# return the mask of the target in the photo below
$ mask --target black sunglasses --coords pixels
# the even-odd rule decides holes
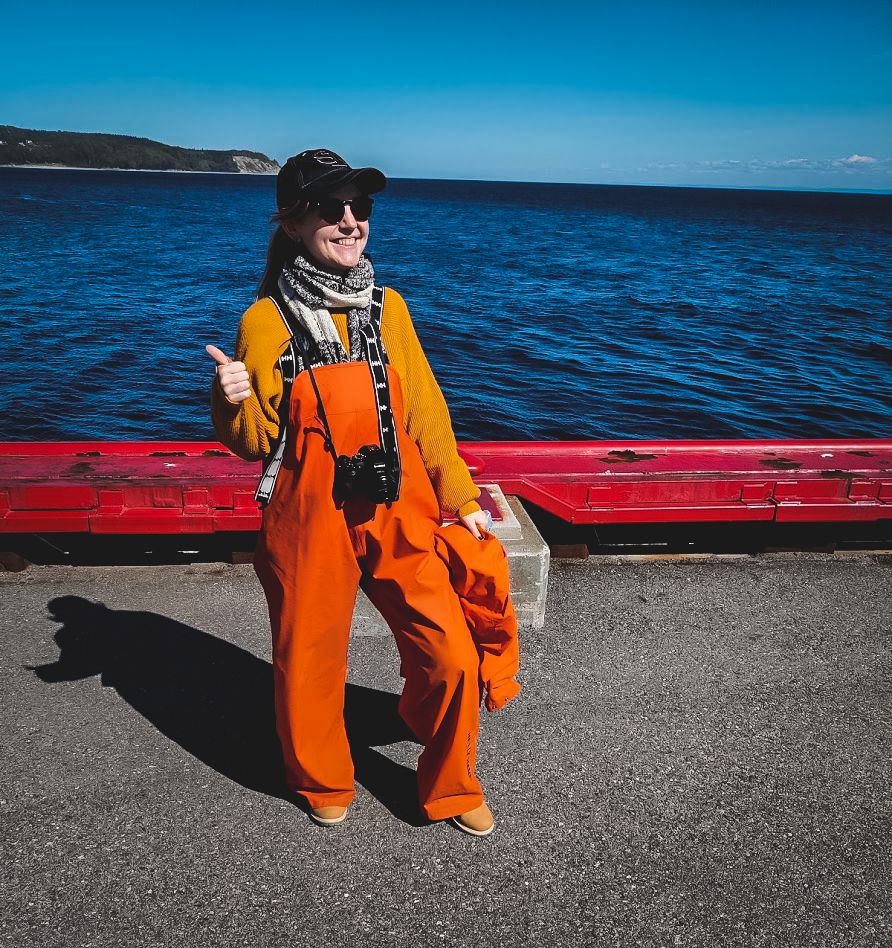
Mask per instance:
[[[340,199],[328,196],[321,198],[310,206],[316,209],[320,217],[328,223],[335,224],[341,221],[344,215],[346,206],[350,205],[354,219],[360,222],[368,220],[371,215],[374,203],[372,198],[368,196],[361,196],[351,199]]]

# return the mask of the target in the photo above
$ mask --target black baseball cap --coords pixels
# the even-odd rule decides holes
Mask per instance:
[[[349,183],[355,183],[364,194],[372,194],[385,189],[386,177],[377,169],[368,167],[355,169],[350,167],[342,157],[327,149],[310,149],[287,159],[277,176],[277,205],[280,211],[288,210],[299,201],[318,197]]]

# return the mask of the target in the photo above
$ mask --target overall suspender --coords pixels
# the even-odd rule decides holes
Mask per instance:
[[[311,356],[304,331],[297,325],[275,297],[270,296],[290,334],[289,345],[278,361],[283,383],[282,395],[278,406],[279,420],[279,435],[265,462],[254,498],[262,506],[266,506],[271,498],[283,461],[288,438],[291,393],[296,376],[297,351],[303,356],[304,367],[308,370],[319,402],[320,416],[326,431],[326,447],[337,457],[323,405],[312,373]],[[398,499],[401,480],[401,461],[386,369],[386,354],[380,338],[380,329],[385,291],[384,287],[374,286],[372,294],[369,322],[361,329],[367,362],[371,373],[376,405],[380,445],[387,455],[388,463],[395,472],[396,494],[394,499]]]

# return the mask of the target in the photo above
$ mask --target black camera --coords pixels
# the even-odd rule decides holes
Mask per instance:
[[[364,495],[377,504],[394,500],[393,480],[388,468],[386,452],[378,445],[363,445],[352,458],[342,454],[337,457],[335,468],[335,487],[342,498],[347,499],[356,495]]]

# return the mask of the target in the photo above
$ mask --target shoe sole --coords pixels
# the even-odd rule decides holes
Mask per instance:
[[[456,827],[464,832],[474,836],[483,837],[488,835],[495,829],[495,822],[485,830],[476,830],[462,823],[458,818],[454,817],[450,820]]]
[[[342,816],[335,818],[321,818],[311,813],[309,814],[312,820],[321,825],[334,825],[339,824],[345,821],[347,816],[347,811]]]

